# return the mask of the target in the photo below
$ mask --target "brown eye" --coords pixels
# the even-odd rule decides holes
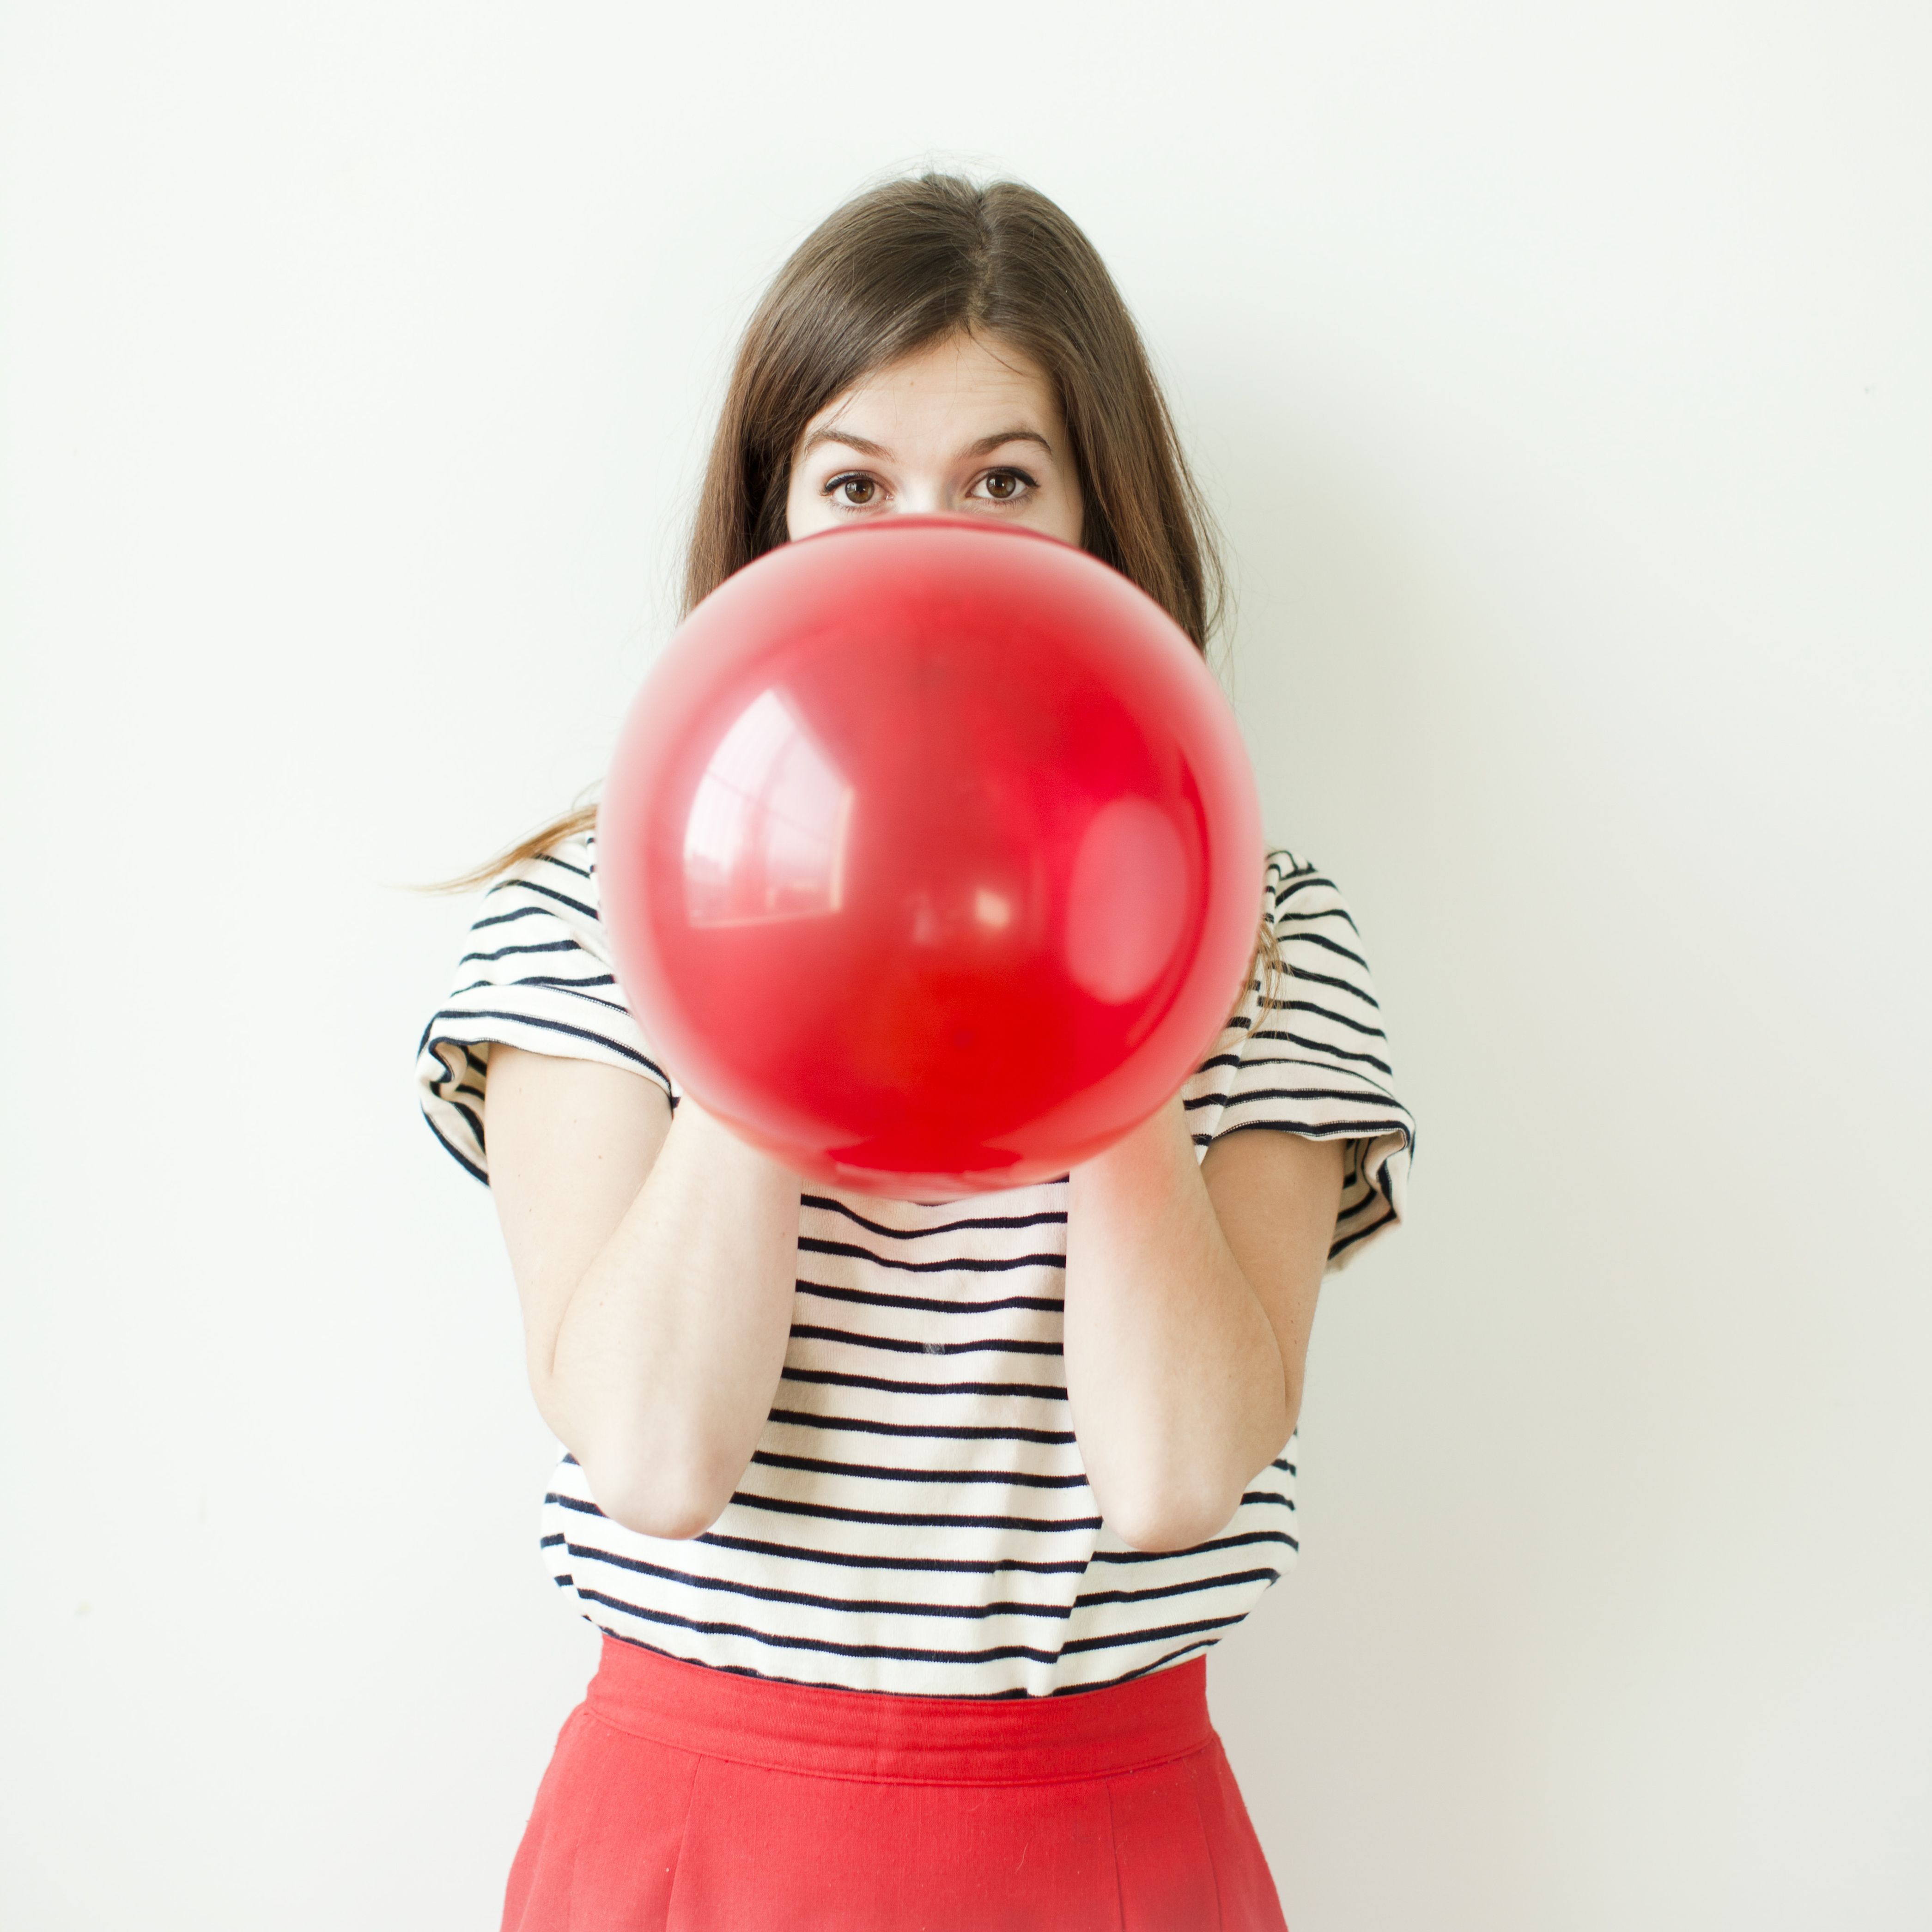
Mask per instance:
[[[1010,500],[1017,493],[1019,486],[1018,477],[1010,472],[994,472],[986,477],[986,484],[988,495],[996,500]]]
[[[858,476],[838,478],[832,487],[841,494],[844,501],[850,506],[862,507],[870,504],[875,495],[878,486],[872,478]]]

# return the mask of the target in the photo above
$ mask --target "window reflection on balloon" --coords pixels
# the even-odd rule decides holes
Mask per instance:
[[[836,914],[843,902],[844,871],[854,790],[778,689],[763,691],[738,716],[719,742],[696,788],[686,824],[682,860],[686,914],[693,927],[718,927],[801,920]]]

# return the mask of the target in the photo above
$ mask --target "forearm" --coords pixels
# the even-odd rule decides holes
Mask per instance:
[[[800,1187],[795,1176],[741,1142],[687,1100],[681,1106],[641,1190],[570,1296],[538,1388],[539,1406],[584,1466],[592,1495],[608,1515],[650,1534],[692,1535],[716,1519],[739,1482],[769,1412],[785,1353],[795,1282]]]
[[[1232,1516],[1248,1481],[1278,1454],[1293,1430],[1299,1404],[1300,1360],[1290,1373],[1268,1314],[1228,1247],[1200,1172],[1178,1100],[1114,1148],[1073,1171],[1070,1197],[1065,1325],[1066,1372],[1075,1429],[1101,1514],[1128,1543],[1144,1549],[1184,1547],[1210,1536]]]

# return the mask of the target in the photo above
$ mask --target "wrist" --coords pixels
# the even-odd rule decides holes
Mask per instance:
[[[1071,1179],[1076,1189],[1098,1184],[1106,1186],[1152,1184],[1175,1168],[1184,1154],[1189,1168],[1194,1166],[1192,1141],[1181,1097],[1178,1092],[1126,1135],[1072,1170]]]
[[[794,1192],[799,1189],[798,1177],[770,1154],[747,1139],[722,1117],[704,1108],[686,1091],[681,1094],[674,1116],[670,1139],[708,1167],[720,1167]]]

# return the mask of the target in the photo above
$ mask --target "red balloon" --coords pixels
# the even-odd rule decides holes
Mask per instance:
[[[598,820],[602,906],[626,997],[655,1048],[699,1103],[804,1176],[850,1191],[933,1200],[1057,1178],[1142,1122],[1178,1090],[1211,1046],[1240,993],[1255,939],[1264,859],[1256,794],[1237,724],[1197,650],[1157,605],[1107,565],[1056,539],[974,519],[894,516],[783,545],[732,576],[692,613],[646,680],[623,727]]]

